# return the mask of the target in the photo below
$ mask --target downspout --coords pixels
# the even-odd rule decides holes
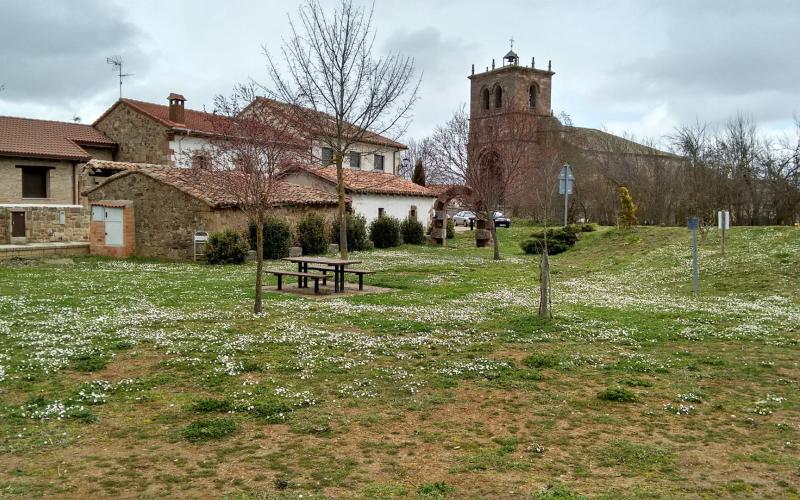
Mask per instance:
[[[77,164],[73,162],[72,175],[72,193],[73,205],[77,205],[77,191],[76,172]]]

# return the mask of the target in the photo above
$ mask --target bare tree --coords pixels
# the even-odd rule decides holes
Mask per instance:
[[[214,110],[210,119],[215,133],[204,148],[192,153],[190,172],[194,181],[205,189],[217,193],[244,212],[248,222],[256,227],[256,271],[254,313],[262,312],[262,278],[264,245],[263,234],[264,224],[273,208],[281,203],[281,173],[294,164],[308,158],[308,138],[298,135],[296,130],[288,125],[287,119],[263,108],[251,108],[243,112],[255,98],[256,93],[253,86],[239,86],[230,97],[220,96],[215,97]]]
[[[531,120],[525,114],[511,114],[496,122],[483,122],[475,126],[471,124],[463,106],[443,125],[438,127],[431,138],[432,146],[432,162],[441,174],[452,180],[456,184],[463,184],[471,188],[472,194],[468,200],[464,200],[480,220],[485,222],[493,242],[493,257],[498,261],[501,257],[496,228],[494,223],[495,213],[503,210],[507,201],[518,195],[523,186],[522,179],[533,168],[535,153],[535,129]]]
[[[340,228],[340,250],[342,258],[347,257],[345,184],[343,170],[343,159],[353,146],[366,142],[375,135],[402,134],[416,99],[419,81],[414,79],[414,59],[397,54],[375,57],[373,53],[375,38],[373,23],[374,7],[369,10],[355,6],[351,0],[341,0],[332,12],[326,12],[318,0],[308,0],[298,10],[297,19],[289,19],[291,35],[285,40],[279,57],[271,55],[265,48],[272,83],[271,96],[291,105],[292,119],[297,126],[311,133],[315,139],[332,150],[337,172]]]

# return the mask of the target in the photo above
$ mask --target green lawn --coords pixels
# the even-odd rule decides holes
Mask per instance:
[[[74,264],[0,263],[0,496],[228,496],[236,498],[347,496],[374,498],[514,497],[571,498],[569,494],[604,497],[703,496],[798,497],[800,476],[800,228],[735,228],[728,233],[724,258],[715,233],[701,244],[701,297],[692,297],[689,232],[679,228],[640,228],[626,234],[607,229],[583,235],[575,249],[552,258],[554,320],[538,320],[538,258],[521,254],[519,243],[532,229],[518,227],[500,231],[504,260],[491,261],[491,249],[476,249],[463,233],[448,248],[412,247],[359,253],[366,267],[380,271],[367,282],[396,290],[386,294],[319,300],[266,292],[265,315],[250,314],[254,266],[213,266],[133,260],[77,259]]]

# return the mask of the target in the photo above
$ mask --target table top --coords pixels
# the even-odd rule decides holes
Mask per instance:
[[[302,257],[286,257],[281,260],[292,262],[324,264],[334,266],[362,263],[362,260],[343,259],[323,257],[313,257],[306,256]]]

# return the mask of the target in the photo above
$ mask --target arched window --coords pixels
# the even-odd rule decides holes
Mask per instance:
[[[484,110],[488,110],[490,106],[490,94],[488,89],[484,89],[482,93],[483,104],[483,108]]]
[[[502,88],[498,86],[495,90],[495,108],[501,108],[502,106],[503,101]]]
[[[531,85],[530,89],[529,90],[529,99],[530,107],[531,111],[536,109],[536,105],[538,90],[536,85]]]

